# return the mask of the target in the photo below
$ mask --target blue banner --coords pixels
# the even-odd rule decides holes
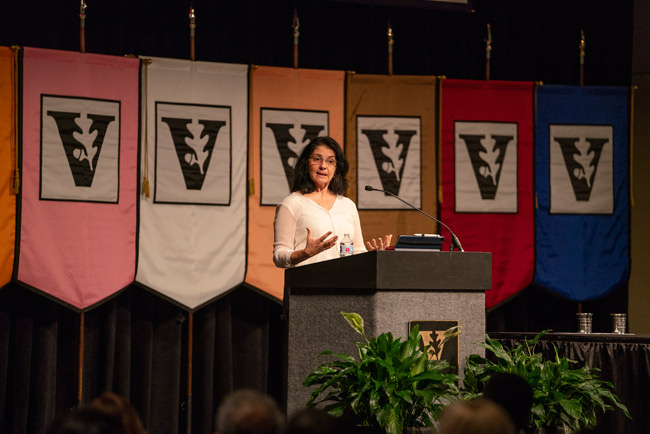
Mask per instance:
[[[585,301],[598,298],[627,283],[630,269],[629,214],[629,164],[628,89],[619,87],[589,87],[544,85],[537,88],[536,137],[535,151],[536,161],[536,191],[538,206],[536,212],[536,260],[535,283],[575,301]]]

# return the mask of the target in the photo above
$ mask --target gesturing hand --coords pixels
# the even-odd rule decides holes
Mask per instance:
[[[312,234],[310,228],[306,227],[307,235],[305,250],[305,253],[310,257],[329,249],[335,246],[338,236],[334,236],[328,239],[327,239],[333,232],[329,231],[322,236],[318,238],[312,238]]]
[[[392,234],[387,234],[383,239],[379,237],[379,245],[377,239],[372,239],[372,245],[370,241],[366,242],[369,251],[376,250],[384,250],[391,245],[390,244],[392,238]]]

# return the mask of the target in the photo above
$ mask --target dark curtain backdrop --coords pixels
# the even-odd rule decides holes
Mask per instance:
[[[150,433],[187,433],[189,408],[187,392],[188,328],[188,313],[163,299],[136,286],[131,286],[107,302],[85,314],[83,397],[85,403],[105,391],[112,391],[128,399],[137,409]],[[80,314],[19,286],[11,285],[0,291],[0,433],[42,433],[56,416],[78,405],[78,369]],[[284,353],[282,326],[282,309],[279,304],[244,286],[194,313],[193,384],[191,433],[213,433],[215,409],[225,396],[237,388],[248,387],[267,392],[283,403],[282,372]]]
[[[197,13],[196,50],[198,60],[288,67],[292,65],[292,17],[295,6],[300,18],[300,66],[380,74],[387,73],[386,34],[389,19],[395,35],[394,74],[444,75],[450,78],[481,79],[485,76],[485,52],[486,24],[491,23],[493,39],[491,78],[501,80],[531,80],[554,84],[579,84],[578,42],[581,28],[587,37],[585,84],[629,86],[631,78],[633,0],[477,0],[471,2],[474,12],[454,12],[328,0],[249,0],[227,1],[199,0],[88,1],[86,28],[86,51],[121,56],[126,54],[189,58],[189,9],[192,2]],[[86,324],[83,395],[87,400],[108,389],[123,395],[134,404],[152,434],[185,433],[190,424],[194,433],[211,433],[215,407],[227,393],[241,386],[270,392],[282,402],[285,349],[281,305],[244,286],[194,312],[193,391],[190,422],[187,392],[187,343],[188,313],[151,293],[134,286],[84,315]],[[0,433],[42,433],[55,415],[77,405],[79,314],[26,289],[12,285],[0,289]],[[34,0],[29,2],[7,0],[0,11],[0,45],[18,45],[74,51],[79,49],[79,1]],[[488,314],[488,331],[573,330],[578,305],[533,286]],[[623,288],[607,298],[584,304],[583,311],[626,311],[627,289]],[[607,331],[596,314],[593,331]]]

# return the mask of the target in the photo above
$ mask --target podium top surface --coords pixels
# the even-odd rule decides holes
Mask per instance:
[[[314,288],[384,290],[400,289],[407,290],[483,291],[489,290],[491,286],[491,253],[467,252],[422,252],[400,251],[373,251],[355,255],[287,269],[285,273],[285,287],[293,289],[300,288]]]

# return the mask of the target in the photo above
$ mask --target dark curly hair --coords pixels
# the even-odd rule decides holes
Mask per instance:
[[[309,175],[309,158],[317,146],[327,146],[334,152],[336,160],[336,171],[329,185],[328,189],[337,194],[344,195],[348,187],[346,176],[349,168],[349,164],[340,146],[332,137],[323,136],[316,138],[309,142],[302,151],[294,168],[294,175],[292,192],[299,192],[303,194],[307,194],[314,191],[314,184]]]

